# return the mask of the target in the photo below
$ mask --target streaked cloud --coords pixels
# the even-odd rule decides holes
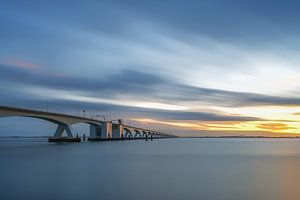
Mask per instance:
[[[300,110],[300,74],[299,43],[299,5],[294,1],[260,1],[242,2],[233,0],[197,1],[133,1],[68,2],[64,1],[47,3],[7,1],[1,4],[0,23],[1,27],[0,36],[1,47],[0,54],[0,90],[1,104],[29,106],[43,105],[46,100],[55,108],[70,112],[75,104],[82,104],[91,110],[102,110],[102,112],[114,112],[128,119],[144,119],[139,123],[146,122],[151,124],[189,130],[220,132],[225,131],[254,131],[263,132],[278,131],[298,133],[298,114]]]
[[[19,68],[27,69],[31,70],[35,70],[40,68],[40,66],[29,61],[13,58],[12,59],[8,59],[3,62],[3,64],[10,66],[16,67]]]
[[[15,69],[5,65],[1,65],[0,70],[1,82],[13,81],[12,84],[17,85],[22,85],[26,92],[26,88],[31,91],[36,87],[42,96],[42,90],[52,90],[53,96],[64,99],[100,103],[113,103],[130,101],[137,106],[148,108],[153,107],[174,110],[186,110],[198,107],[202,105],[209,106],[234,107],[274,106],[291,106],[296,107],[300,105],[300,98],[294,97],[290,97],[272,96],[253,93],[228,91],[206,88],[197,87],[184,84],[160,75],[130,70],[121,71],[101,79],[65,76],[58,76],[41,71],[37,72],[30,72],[20,69]],[[45,92],[45,95],[52,94]]]
[[[281,131],[294,130],[297,128],[286,125],[288,124],[280,123],[262,123],[264,124],[260,124],[256,127],[263,129],[271,131]]]

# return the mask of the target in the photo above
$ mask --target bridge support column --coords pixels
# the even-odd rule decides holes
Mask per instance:
[[[48,140],[50,142],[80,142],[80,138],[78,137],[74,138],[72,134],[72,132],[70,126],[66,124],[59,124],[57,128],[53,137],[49,137]],[[66,132],[67,136],[68,137],[64,137],[63,135],[64,131]]]
[[[66,131],[68,138],[73,138],[73,136],[71,130],[69,126],[65,124],[61,125],[58,125],[58,126],[54,135],[54,138],[58,138],[63,136],[63,132]]]
[[[112,122],[101,122],[101,138],[106,139],[112,138]]]
[[[95,124],[90,124],[90,137],[88,138],[100,138],[101,136],[101,128],[100,124],[99,126],[93,125]]]
[[[115,139],[119,139],[123,138],[123,125],[121,124],[117,124],[113,126],[112,134],[112,138]]]
[[[90,137],[87,139],[93,141],[98,141],[110,139],[112,136],[112,122],[101,122],[99,125],[99,126],[91,124],[90,127]]]

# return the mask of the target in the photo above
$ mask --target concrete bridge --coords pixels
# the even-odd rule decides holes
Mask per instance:
[[[81,139],[73,136],[71,125],[79,123],[85,123],[90,125],[90,131],[89,140],[109,140],[132,139],[147,139],[173,137],[172,135],[159,132],[159,131],[150,130],[127,125],[120,123],[112,123],[112,121],[103,121],[86,117],[76,116],[58,113],[48,112],[35,110],[4,106],[0,106],[0,117],[12,117],[12,116],[36,118],[48,121],[57,124],[57,128],[53,136],[49,138],[49,142],[58,142],[62,141],[69,142],[79,142]],[[65,132],[67,136],[63,136],[64,132]]]

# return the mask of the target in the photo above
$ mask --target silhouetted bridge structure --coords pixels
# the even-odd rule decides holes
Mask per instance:
[[[175,137],[175,136],[157,131],[131,126],[120,123],[114,123],[111,121],[103,121],[91,118],[58,113],[48,112],[29,109],[20,108],[4,106],[0,106],[0,117],[25,117],[36,118],[48,121],[57,124],[57,128],[53,136],[49,138],[49,142],[79,142],[80,138],[74,136],[72,130],[71,125],[79,123],[84,123],[89,124],[90,128],[90,134],[88,139],[93,141],[110,140],[133,139],[147,139],[164,138]],[[65,132],[67,136],[62,135]]]

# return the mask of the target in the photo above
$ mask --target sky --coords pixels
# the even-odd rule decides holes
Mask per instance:
[[[103,116],[107,119],[124,119],[125,123],[142,127],[155,129],[183,136],[221,136],[225,135],[250,136],[300,136],[300,12],[300,1],[294,0],[279,1],[275,0],[188,0],[184,1],[174,0],[131,0],[90,1],[77,0],[29,1],[0,0],[0,104],[48,111],[76,114],[78,105],[89,116]],[[0,123],[0,135],[41,133],[34,127],[41,126],[47,135],[53,130],[53,125],[36,120],[20,118],[1,118]]]

